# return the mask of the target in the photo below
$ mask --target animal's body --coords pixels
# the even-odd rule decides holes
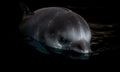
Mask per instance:
[[[90,45],[91,36],[91,32],[89,27],[87,23],[84,18],[79,15],[76,13],[70,10],[65,8],[55,7],[48,7],[46,8],[42,8],[35,11],[34,11],[33,15],[32,15],[21,24],[20,27],[21,32],[23,32],[25,36],[26,35],[31,37],[42,44],[43,44],[51,48],[52,49],[58,49],[62,51],[73,51],[77,53],[88,54],[91,52]],[[63,53],[61,52],[60,52],[61,54]],[[54,50],[53,52],[55,52]]]

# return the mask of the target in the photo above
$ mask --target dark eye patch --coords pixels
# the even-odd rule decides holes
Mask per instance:
[[[71,41],[67,39],[63,38],[65,37],[60,36],[58,40],[61,44],[67,44],[71,43]]]

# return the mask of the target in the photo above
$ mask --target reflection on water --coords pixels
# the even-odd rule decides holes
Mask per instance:
[[[112,41],[115,37],[116,36],[112,33],[116,32],[114,31],[114,27],[113,24],[100,24],[90,23],[89,22],[92,33],[92,37],[93,35],[92,40],[92,42],[91,47],[93,51],[93,52],[92,56],[99,55],[99,54],[108,50],[114,49],[110,46]]]

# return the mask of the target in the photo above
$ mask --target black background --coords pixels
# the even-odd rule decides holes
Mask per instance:
[[[108,23],[115,24],[115,36],[116,36],[111,43],[113,47],[117,48],[116,50],[112,50],[102,54],[97,57],[92,58],[88,61],[71,60],[65,59],[65,60],[58,57],[54,58],[44,56],[44,55],[40,57],[40,53],[33,49],[28,46],[24,45],[24,42],[22,41],[22,37],[20,33],[19,34],[18,26],[22,20],[22,18],[23,12],[22,12],[20,7],[19,4],[20,1],[14,1],[7,4],[5,3],[6,5],[4,9],[6,10],[7,7],[7,13],[4,14],[7,15],[7,18],[5,17],[4,28],[5,27],[4,33],[7,33],[7,40],[5,46],[6,47],[7,45],[7,48],[5,48],[5,52],[2,54],[8,57],[6,60],[7,60],[8,64],[13,64],[14,66],[18,65],[17,66],[21,65],[24,66],[32,65],[30,66],[37,65],[43,65],[47,64],[49,66],[54,65],[52,64],[59,65],[65,65],[70,66],[68,65],[75,66],[77,65],[82,66],[92,66],[90,65],[96,66],[100,65],[105,66],[109,66],[113,67],[119,65],[119,46],[119,32],[120,28],[119,21],[119,11],[118,2],[110,1],[92,1],[94,2],[89,1],[71,0],[31,0],[27,1],[21,1],[23,2],[33,11],[40,8],[45,7],[54,6],[58,6],[67,7],[78,13],[82,16],[89,22],[99,23],[106,24],[110,24]],[[74,7],[76,8],[71,8]],[[7,22],[9,23],[6,23],[5,22]],[[78,9],[79,7],[79,11]]]

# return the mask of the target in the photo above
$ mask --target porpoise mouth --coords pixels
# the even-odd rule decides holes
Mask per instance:
[[[76,59],[85,60],[89,60],[90,58],[91,53],[90,55],[90,53],[86,53],[84,54],[82,53],[77,56],[70,56],[71,59]]]
[[[75,59],[84,60],[89,60],[89,59],[91,55],[91,53],[80,53],[73,50],[67,50],[57,49],[53,48],[52,50],[51,48],[51,52],[53,52],[53,53],[62,55],[70,59],[77,60]]]
[[[70,50],[72,51],[67,51],[63,52],[63,54],[71,59],[76,59],[85,60],[89,60],[89,59],[91,55],[91,53],[79,53],[75,51],[74,51]]]

